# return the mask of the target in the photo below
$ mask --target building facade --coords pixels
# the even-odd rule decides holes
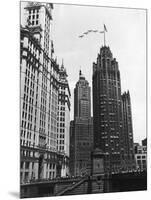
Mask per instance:
[[[133,132],[132,119],[131,102],[130,95],[129,90],[128,92],[124,92],[122,95],[122,119],[123,125],[122,123],[123,129],[121,140],[121,145],[122,163],[122,169],[124,170],[128,170],[135,169],[136,166],[135,161],[134,147],[133,138]]]
[[[27,2],[20,14],[24,16],[24,23],[21,24],[21,33],[20,40],[21,38],[20,55],[21,88],[20,97],[20,112],[21,120],[20,127],[21,133],[20,137],[21,153],[20,177],[21,183],[27,182],[36,179],[54,179],[60,173],[59,169],[60,169],[64,160],[64,156],[57,151],[57,127],[59,87],[59,66],[53,58],[53,50],[51,30],[51,25],[53,4],[47,3]]]
[[[135,168],[135,164],[133,146],[133,131],[132,126],[131,105],[129,92],[121,95],[121,81],[119,68],[116,60],[113,56],[111,51],[109,47],[104,46],[100,49],[100,53],[98,55],[96,63],[93,63],[93,114],[94,136],[94,149],[97,148],[101,149],[104,153],[104,168],[105,172],[118,172],[122,170],[126,170]]]
[[[90,87],[88,82],[82,74],[80,69],[79,77],[79,81],[76,84],[76,86],[74,90],[74,119],[70,124],[70,171],[71,175],[78,176],[84,175],[86,174],[90,174],[91,166],[91,154],[93,146],[93,121],[91,115],[91,100]]]
[[[61,169],[61,176],[64,176],[69,175],[69,145],[70,143],[69,138],[70,118],[70,101],[71,95],[69,85],[68,83],[66,70],[64,67],[63,62],[62,65],[59,71],[59,88],[58,107],[58,118],[57,137],[57,151],[64,155],[64,162]]]
[[[76,84],[76,86],[74,90],[74,119],[79,118],[90,118],[91,116],[91,96],[89,84],[88,82],[83,75],[80,69],[79,76],[79,80]]]
[[[142,141],[143,144],[141,146],[139,143],[135,143],[134,146],[135,155],[136,165],[136,169],[139,171],[146,171],[147,169],[147,145]],[[146,144],[146,141],[145,142]]]
[[[104,46],[100,49],[100,53],[98,55],[96,63],[93,63],[93,113],[94,135],[94,148],[100,148],[104,153],[104,167],[106,172],[118,171],[121,166],[121,149],[120,140],[122,129],[122,123],[121,100],[121,87],[120,72],[118,68],[118,64],[115,58],[113,58],[112,54],[109,47]]]

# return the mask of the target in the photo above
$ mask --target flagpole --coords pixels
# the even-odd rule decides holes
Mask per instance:
[[[105,29],[104,32],[104,47],[106,43],[105,42]]]
[[[106,45],[105,32],[107,32],[107,30],[105,24],[104,25],[104,47]]]

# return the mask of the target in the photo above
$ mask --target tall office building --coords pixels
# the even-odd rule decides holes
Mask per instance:
[[[67,73],[65,68],[64,67],[63,62],[62,65],[59,71],[59,88],[58,107],[58,118],[57,137],[57,150],[64,155],[65,159],[61,169],[61,176],[64,176],[69,175],[69,136],[70,118],[70,96],[71,98],[70,90],[67,78]]]
[[[21,183],[29,181],[33,179],[54,178],[57,176],[59,166],[63,160],[63,156],[57,153],[57,126],[58,104],[59,87],[58,83],[59,79],[59,66],[53,58],[53,49],[51,31],[51,25],[53,4],[47,3],[27,2],[23,9],[21,10],[21,14],[24,20],[21,25],[21,50],[20,54],[21,80],[21,97],[20,101],[21,111],[21,135],[20,140],[21,150],[21,164],[20,168],[21,176]],[[22,6],[26,2],[21,2]],[[60,158],[61,162],[58,162]]]
[[[91,116],[91,97],[89,84],[88,82],[83,75],[80,69],[79,76],[79,80],[76,84],[76,86],[74,90],[74,119],[79,118],[90,118]]]
[[[104,166],[105,172],[113,172],[123,170],[131,170],[135,168],[135,163],[133,145],[133,133],[132,122],[131,107],[130,94],[125,92],[122,96],[121,93],[121,85],[120,72],[118,67],[118,63],[113,56],[111,51],[109,47],[103,46],[100,50],[97,58],[97,62],[93,64],[93,106],[94,140],[94,148],[100,148],[104,153]]]
[[[132,117],[131,106],[131,102],[129,90],[128,92],[124,92],[122,95],[122,112],[123,130],[121,140],[121,146],[122,164],[122,168],[126,170],[136,169],[135,168],[135,160],[134,151],[133,134]]]
[[[73,175],[77,176],[81,175],[88,174],[90,173],[91,165],[91,154],[93,143],[93,121],[91,115],[91,102],[90,87],[88,82],[83,75],[80,69],[79,76],[79,80],[76,84],[76,86],[74,90],[74,121],[71,121],[70,126],[70,173]]]
[[[98,55],[96,63],[93,63],[93,106],[94,140],[94,148],[100,148],[104,153],[104,167],[106,172],[117,171],[121,168],[121,152],[120,139],[122,131],[122,123],[121,100],[121,87],[120,72],[118,68],[118,63],[113,56],[109,47],[104,46],[100,49],[100,53]]]

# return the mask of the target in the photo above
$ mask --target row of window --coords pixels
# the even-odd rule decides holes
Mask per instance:
[[[63,134],[57,134],[57,138],[64,138],[66,136]]]
[[[64,123],[60,123],[60,127],[65,127],[65,124]]]
[[[29,169],[31,165],[31,168],[34,169],[34,162],[30,162],[26,161],[28,162],[21,161],[20,168],[23,169]],[[33,153],[33,152],[32,151],[32,153]]]
[[[56,165],[53,163],[49,163],[51,164],[47,164],[47,169],[49,169],[54,170]]]
[[[29,12],[29,14],[34,14],[39,13],[39,9],[30,9]]]
[[[60,145],[56,148],[60,151],[64,151],[64,146],[60,146]]]
[[[137,155],[137,157],[135,158],[140,159],[146,159],[146,156],[141,155],[143,156]]]
[[[64,145],[64,140],[59,140],[61,141],[57,140],[57,145],[61,144]]]
[[[65,121],[65,118],[64,117],[60,117],[60,121],[63,122]],[[58,120],[59,122],[59,117]]]
[[[32,130],[32,123],[22,120],[21,125],[21,127],[28,128],[26,129]]]
[[[60,109],[61,111],[65,111],[65,107],[62,107],[61,105]],[[58,107],[59,109],[59,106]]]
[[[27,130],[28,131],[26,131],[22,129],[21,132],[21,137],[25,138],[26,137],[28,139],[32,139],[32,136],[31,138],[32,134],[32,133]],[[35,141],[35,135],[34,133],[33,138]]]
[[[40,57],[40,53],[39,49],[36,48],[36,45],[35,47],[33,43],[29,41],[28,44],[28,51],[33,54],[33,56],[37,58],[38,60]]]
[[[35,152],[34,151],[26,150],[21,150],[21,156],[30,157],[35,157]]]

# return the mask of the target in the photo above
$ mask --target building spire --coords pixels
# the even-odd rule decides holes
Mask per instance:
[[[84,75],[83,74],[81,68],[79,71],[79,80],[81,80],[85,79]]]
[[[62,66],[64,66],[64,60],[62,58]]]
[[[63,70],[64,68],[64,60],[62,59],[61,69]]]

